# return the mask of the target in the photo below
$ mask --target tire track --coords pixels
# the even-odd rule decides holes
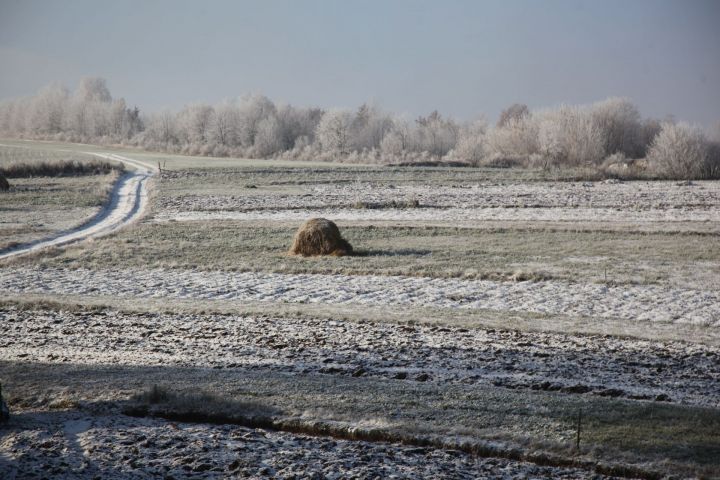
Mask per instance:
[[[33,253],[46,248],[63,246],[72,243],[109,234],[140,218],[144,212],[148,202],[148,181],[155,173],[154,169],[136,160],[114,154],[105,154],[93,152],[82,152],[102,158],[120,162],[133,168],[133,170],[124,174],[116,181],[108,201],[98,214],[88,221],[75,228],[57,233],[49,237],[20,245],[4,250],[0,250],[0,260]]]

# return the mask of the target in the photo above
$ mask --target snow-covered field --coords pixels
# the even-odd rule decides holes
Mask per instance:
[[[0,270],[0,288],[8,292],[119,296],[123,297],[234,300],[291,303],[362,305],[401,305],[409,307],[431,307],[451,309],[474,309],[572,315],[625,320],[699,325],[714,328],[720,327],[720,291],[676,289],[652,285],[632,285],[610,286],[599,284],[574,284],[551,281],[525,282],[500,282],[456,279],[355,275],[285,274],[249,272],[238,273],[179,270],[76,270],[49,268],[15,268]]]
[[[27,362],[58,362],[76,364],[193,367],[244,369],[302,374],[315,373],[415,381],[419,378],[438,383],[457,383],[469,385],[497,385],[505,388],[585,393],[603,396],[651,400],[656,398],[693,405],[720,407],[720,351],[712,347],[675,342],[642,341],[609,337],[471,329],[322,320],[310,318],[280,318],[236,315],[150,314],[141,316],[113,311],[85,314],[62,312],[25,311],[12,309],[0,313],[0,322],[7,326],[0,342],[1,360],[21,359]]]
[[[582,451],[592,461],[621,461],[605,452],[622,443],[624,461],[653,470],[702,465],[711,477],[719,470],[720,438],[687,436],[686,457],[662,458],[662,448],[642,442],[699,428],[656,432],[655,408],[670,410],[667,418],[677,420],[679,412],[705,412],[713,422],[720,404],[720,352],[715,341],[720,327],[717,250],[703,251],[720,236],[720,182],[560,182],[507,180],[462,181],[462,171],[441,169],[422,171],[373,169],[373,181],[333,181],[332,168],[303,170],[297,182],[288,166],[277,171],[255,165],[251,168],[164,172],[142,228],[144,237],[172,252],[175,239],[151,233],[178,222],[203,230],[205,220],[228,220],[230,235],[242,235],[242,228],[285,228],[313,216],[324,216],[353,228],[442,225],[477,229],[502,221],[503,233],[524,228],[526,236],[558,225],[581,232],[573,241],[573,257],[598,258],[599,252],[582,252],[582,232],[603,231],[615,243],[615,233],[662,232],[662,253],[644,251],[638,239],[621,244],[633,254],[614,259],[610,248],[602,252],[603,262],[629,261],[628,271],[643,270],[626,283],[601,282],[602,272],[515,282],[448,277],[437,266],[421,276],[384,275],[370,268],[367,275],[308,273],[298,260],[292,273],[278,273],[261,263],[238,273],[182,262],[171,268],[152,268],[141,263],[128,266],[122,257],[144,247],[128,228],[123,253],[104,250],[110,242],[88,242],[60,255],[54,252],[0,265],[0,326],[0,378],[15,379],[23,395],[45,381],[45,370],[65,369],[48,393],[38,392],[25,402],[4,380],[3,391],[17,403],[11,424],[0,432],[0,478],[150,478],[154,477],[407,478],[601,478],[591,471],[552,467],[431,448],[315,436],[226,425],[175,423],[158,418],[135,418],[121,415],[117,403],[166,375],[186,390],[193,381],[214,387],[234,381],[244,396],[272,399],[287,396],[293,414],[330,422],[342,410],[343,424],[351,428],[368,419],[349,413],[371,404],[380,429],[389,418],[404,418],[392,427],[426,433],[441,425],[444,434],[462,431],[474,441],[510,441],[512,448],[568,453],[556,446],[573,438],[576,408],[589,402],[604,410],[593,428],[621,425]],[[479,404],[493,391],[496,411],[466,429],[467,413],[458,392]],[[524,316],[524,324],[491,323],[453,324],[456,315]],[[688,276],[698,269],[694,282],[667,281],[667,274],[653,276],[652,268],[672,269],[675,264]],[[516,272],[517,250],[503,253],[495,268],[502,272]],[[551,318],[596,324],[595,329],[549,328]],[[246,242],[238,255],[275,254],[262,242]],[[499,411],[510,394],[525,417]],[[71,263],[88,251],[104,261],[80,266]],[[549,256],[533,252],[522,261],[543,267]],[[213,266],[223,263],[222,249],[207,249]],[[498,435],[489,419],[497,413],[503,420],[503,435]],[[405,411],[399,413],[393,401],[424,391],[427,397],[403,398]],[[408,261],[412,257],[392,256],[382,268]],[[673,336],[636,334],[673,328]],[[343,404],[334,412],[332,404],[313,405],[331,398]],[[390,311],[403,311],[403,322],[391,321]],[[694,248],[683,257],[684,240],[693,241]],[[349,312],[347,318],[333,318],[334,308]],[[62,385],[62,399],[37,400],[56,394]],[[619,427],[632,421],[637,433]],[[111,306],[101,309],[89,306],[94,302]],[[183,231],[184,247],[193,238]],[[199,306],[192,312],[177,304]],[[554,260],[554,269],[570,268]]]
[[[578,182],[538,183],[483,184],[448,186],[386,186],[362,183],[356,184],[303,186],[298,192],[286,193],[274,191],[233,195],[207,195],[189,194],[177,197],[161,198],[155,219],[159,221],[174,220],[182,221],[227,219],[246,220],[302,220],[316,215],[344,221],[365,221],[369,220],[478,222],[502,220],[511,221],[563,221],[567,222],[590,221],[617,223],[628,222],[646,223],[655,222],[720,222],[720,188],[716,182],[700,182],[686,186],[675,182],[656,182],[598,183]],[[394,202],[398,205],[415,200],[419,203],[419,208],[391,208]]]

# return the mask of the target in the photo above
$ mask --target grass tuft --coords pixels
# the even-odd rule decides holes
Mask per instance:
[[[120,172],[124,171],[124,167],[121,163],[95,159],[82,160],[84,161],[72,160],[47,160],[31,162],[14,162],[0,167],[0,175],[9,178],[55,177],[98,175],[107,174],[115,171]]]

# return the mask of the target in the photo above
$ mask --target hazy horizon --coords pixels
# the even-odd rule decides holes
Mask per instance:
[[[464,120],[484,116],[493,121],[502,109],[517,101],[535,108],[566,103],[588,103],[612,96],[631,97],[645,116],[661,118],[673,113],[678,119],[709,125],[720,120],[720,58],[719,3],[711,1],[675,1],[597,2],[556,0],[545,2],[383,2],[341,3],[317,1],[223,2],[202,3],[159,1],[143,3],[16,1],[0,1],[0,59],[6,73],[0,77],[0,99],[29,95],[53,81],[74,88],[82,76],[106,77],[112,94],[146,111],[176,109],[193,102],[213,103],[253,91],[292,105],[353,108],[366,101],[376,102],[388,111],[418,115],[435,110]]]

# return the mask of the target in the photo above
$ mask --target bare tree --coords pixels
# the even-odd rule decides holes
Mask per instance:
[[[53,134],[61,132],[63,128],[63,122],[69,98],[69,92],[64,87],[54,84],[40,90],[32,99],[30,108],[28,129],[33,133],[46,134]]]
[[[454,157],[477,165],[480,164],[487,154],[486,149],[486,144],[487,122],[484,120],[478,120],[461,128],[456,147],[453,151]]]
[[[325,113],[318,125],[316,132],[316,136],[324,151],[345,154],[349,153],[350,136],[353,120],[353,114],[346,110],[334,110]]]
[[[77,98],[85,102],[95,102],[108,103],[112,101],[112,98],[105,79],[98,77],[84,77],[81,80],[75,94]]]
[[[604,139],[604,156],[621,153],[630,158],[637,158],[642,156],[644,152],[643,135],[640,113],[636,106],[627,98],[611,98],[592,104],[591,109],[594,123],[601,132]]]
[[[524,104],[519,104],[517,103],[512,105],[506,109],[502,111],[496,125],[499,129],[505,126],[511,121],[519,121],[530,114],[529,108]]]
[[[262,95],[248,95],[241,98],[238,109],[240,133],[240,143],[246,147],[250,147],[254,145],[260,122],[272,115],[275,115],[276,111],[274,103],[269,99]]]
[[[236,146],[239,142],[239,130],[240,116],[237,108],[233,103],[226,102],[215,108],[214,120],[211,126],[211,136],[214,142],[224,146]]]
[[[198,145],[207,144],[209,140],[211,126],[214,119],[214,108],[208,105],[198,104],[194,104],[186,107],[178,114],[178,127],[183,141],[189,144]]]
[[[259,156],[264,157],[273,155],[283,149],[283,142],[281,126],[279,120],[274,116],[270,116],[260,121],[255,138],[255,150]]]

